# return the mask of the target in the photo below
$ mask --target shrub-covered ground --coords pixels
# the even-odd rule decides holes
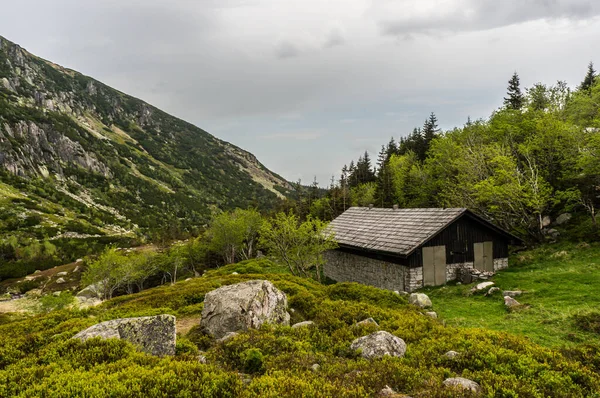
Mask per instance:
[[[266,260],[254,260],[208,272],[205,276],[113,299],[96,308],[80,311],[58,311],[32,317],[3,315],[0,320],[0,396],[35,397],[106,397],[356,397],[375,396],[386,384],[401,393],[416,397],[464,397],[465,393],[443,387],[442,382],[446,377],[461,376],[480,382],[484,397],[600,397],[599,355],[593,350],[571,350],[568,354],[537,345],[525,338],[501,332],[445,326],[444,322],[424,316],[421,311],[407,304],[405,298],[390,292],[355,284],[320,285],[313,281],[288,275]],[[239,335],[221,344],[204,336],[196,326],[178,337],[176,357],[158,358],[138,352],[134,346],[122,341],[90,340],[84,343],[69,339],[77,332],[93,324],[109,319],[167,313],[177,316],[178,321],[199,320],[205,294],[218,287],[252,279],[267,279],[287,293],[293,321],[312,320],[317,324],[312,328],[268,327]],[[349,349],[352,340],[377,330],[374,325],[356,327],[354,323],[372,316],[382,329],[401,337],[407,344],[406,357],[368,361]],[[442,355],[450,349],[461,353],[455,360]],[[198,362],[199,350],[203,351],[208,364]],[[316,371],[310,368],[315,364],[321,365]]]
[[[571,347],[586,342],[600,344],[600,297],[598,293],[600,284],[600,243],[587,244],[564,244],[546,245],[530,251],[518,253],[510,258],[510,267],[496,275],[493,280],[501,290],[523,290],[524,294],[515,298],[524,305],[519,311],[507,312],[500,292],[488,297],[482,294],[470,295],[471,286],[449,286],[427,290],[442,318],[453,326],[478,327],[513,333],[528,336],[532,341],[546,346],[558,348],[564,346]]]

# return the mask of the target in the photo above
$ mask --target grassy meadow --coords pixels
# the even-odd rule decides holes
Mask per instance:
[[[457,285],[453,283],[443,287],[424,290],[430,296],[439,315],[449,325],[463,327],[476,327],[508,332],[525,336],[533,342],[550,347],[570,347],[582,343],[600,343],[600,329],[593,331],[600,323],[600,244],[566,244],[546,245],[536,249],[511,255],[509,268],[498,273],[491,280],[502,290],[522,290],[524,294],[515,298],[524,306],[520,309],[510,312],[504,307],[501,291],[486,297],[482,294],[471,294],[472,285]]]

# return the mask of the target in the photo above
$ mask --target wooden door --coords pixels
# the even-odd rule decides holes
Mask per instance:
[[[494,271],[493,262],[493,243],[492,241],[488,241],[483,243],[484,268],[485,271],[493,272]]]
[[[433,247],[425,247],[422,249],[423,267],[423,282],[424,286],[435,286],[444,284],[446,281],[446,250],[445,246],[435,246]]]
[[[474,268],[483,271],[487,271],[494,272],[493,263],[493,241],[488,241],[486,242],[480,242],[474,244]]]

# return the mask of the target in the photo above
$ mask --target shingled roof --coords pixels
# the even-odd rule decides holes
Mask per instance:
[[[335,238],[339,245],[353,247],[371,251],[386,252],[398,255],[406,256],[430,239],[455,220],[466,213],[507,235],[511,236],[464,208],[421,208],[399,209],[383,208],[351,207],[329,224],[329,230],[334,232]]]

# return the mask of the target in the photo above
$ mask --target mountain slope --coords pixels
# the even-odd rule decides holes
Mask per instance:
[[[253,206],[269,209],[292,188],[284,179],[268,170],[251,154],[233,145],[218,139],[201,129],[79,73],[34,56],[17,45],[0,36],[0,170],[1,192],[13,192],[0,198],[0,234],[10,231],[9,227],[33,216],[38,218],[21,227],[37,237],[54,237],[71,232],[82,234],[108,234],[138,231],[150,233],[165,230],[175,237],[205,223],[213,210]],[[45,200],[60,208],[34,208]]]

